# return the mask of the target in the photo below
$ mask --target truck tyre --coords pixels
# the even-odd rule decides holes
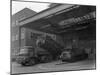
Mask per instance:
[[[36,64],[34,59],[29,59],[26,61],[21,63],[23,67],[24,66],[31,66],[35,64]]]
[[[30,59],[29,63],[28,61],[29,66],[35,65],[35,59]]]
[[[21,63],[22,66],[26,66],[26,63]]]
[[[66,51],[62,52],[62,53],[60,57],[63,62],[68,62],[72,61],[72,56],[71,52]]]
[[[52,56],[50,55],[43,55],[42,57],[41,55],[40,62],[46,63],[52,61]]]

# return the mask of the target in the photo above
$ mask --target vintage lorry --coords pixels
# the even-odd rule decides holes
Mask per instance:
[[[55,41],[50,37],[46,36],[48,37],[40,36],[37,38],[36,45],[38,45],[34,48],[31,46],[25,46],[20,49],[20,51],[17,56],[16,60],[19,64],[26,65],[33,65],[39,63],[44,63],[49,62],[53,60],[57,60],[61,54],[63,50],[63,46],[62,46]]]
[[[28,66],[40,63],[45,62],[49,62],[51,60],[50,55],[48,52],[43,49],[38,48],[34,48],[31,46],[25,46],[21,48],[19,53],[18,54],[16,59],[17,63],[18,63],[24,66]]]
[[[58,60],[58,59],[65,62],[72,62],[85,59],[89,56],[88,55],[85,51],[84,49],[74,48],[70,49],[64,48],[65,47],[61,45],[51,38],[52,37],[46,36],[40,36],[39,38],[38,36],[36,43],[37,47],[35,48],[34,48],[31,46],[26,46],[22,48],[21,48],[16,60],[17,62],[25,66],[28,65],[34,65],[40,63],[44,63],[49,62],[53,60]]]
[[[88,58],[88,53],[86,53],[85,49],[75,48],[71,48],[73,49],[65,49],[61,54],[60,59],[64,62],[73,62],[83,60]]]

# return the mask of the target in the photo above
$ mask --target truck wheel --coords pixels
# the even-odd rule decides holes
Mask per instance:
[[[61,56],[60,57],[63,62],[70,62],[72,60],[72,56],[71,52],[65,51],[61,54]]]
[[[43,55],[43,57],[42,55],[40,59],[41,61],[40,62],[46,63],[52,61],[52,56],[48,55]]]
[[[22,66],[26,66],[26,63],[22,62],[24,63],[21,63]]]
[[[31,58],[27,64],[29,66],[35,65],[36,63],[36,61],[33,57],[32,60]]]
[[[36,64],[34,59],[29,59],[29,60],[23,63],[21,63],[23,67],[24,66],[31,66],[35,64]]]
[[[31,65],[35,65],[35,60],[34,59],[30,59],[29,63],[30,67]]]

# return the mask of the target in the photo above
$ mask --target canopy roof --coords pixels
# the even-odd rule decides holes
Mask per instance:
[[[90,22],[91,21],[95,21],[96,16],[95,14],[96,10],[95,6],[85,6],[81,5],[83,6],[79,5],[67,5],[63,4],[65,5],[59,5],[52,8],[50,8],[39,13],[38,13],[35,15],[29,18],[25,19],[21,21],[20,22],[20,26],[21,24],[24,28],[25,27],[41,31],[49,33],[60,34],[64,32],[66,32],[70,30],[78,30],[82,29],[87,28]],[[84,24],[84,23],[88,23],[87,24]]]

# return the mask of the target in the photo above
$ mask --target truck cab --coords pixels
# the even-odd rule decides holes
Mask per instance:
[[[25,46],[21,48],[19,53],[18,54],[16,59],[17,63],[24,65],[31,65],[36,64],[36,59],[37,59],[34,52],[34,48],[31,46]]]
[[[86,53],[85,49],[75,48],[71,48],[73,49],[67,49],[62,52],[60,58],[63,62],[74,62],[87,59],[88,58],[88,54]]]

